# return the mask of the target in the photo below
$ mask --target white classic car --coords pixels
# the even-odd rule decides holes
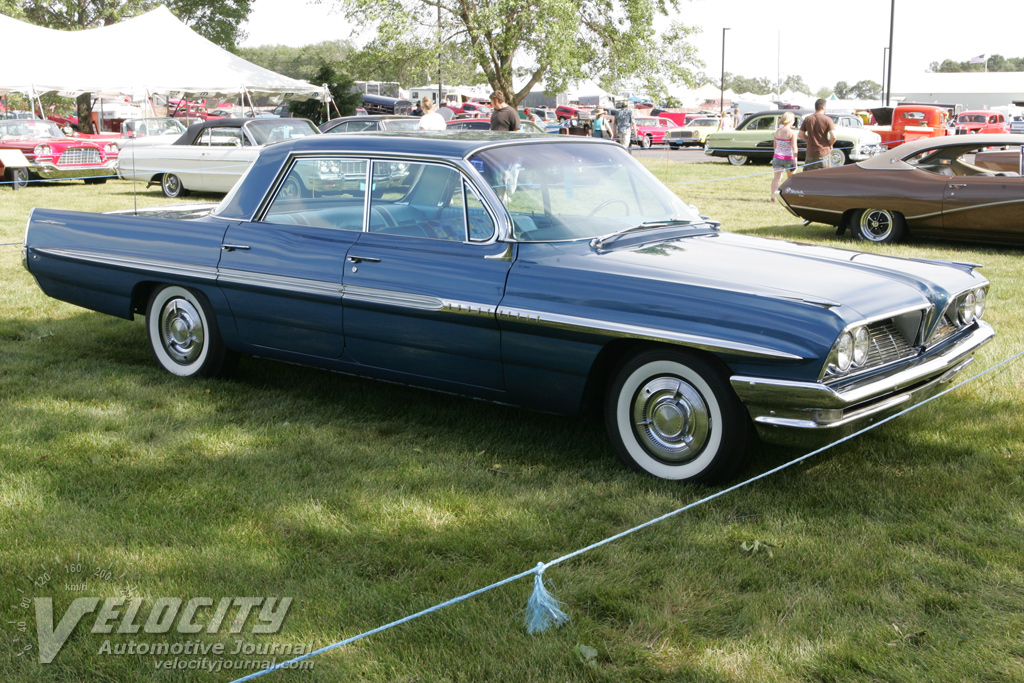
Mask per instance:
[[[191,191],[226,193],[231,189],[267,144],[320,134],[319,130],[307,119],[262,119],[229,118],[201,122],[192,125],[171,144],[158,146],[126,145],[118,167],[118,174],[125,179],[143,181],[148,185],[160,184],[165,196],[173,198],[186,195]]]

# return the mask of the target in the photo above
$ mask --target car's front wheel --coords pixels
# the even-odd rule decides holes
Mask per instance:
[[[854,219],[857,238],[877,243],[890,243],[899,241],[904,237],[906,228],[905,220],[901,214],[883,209],[867,209],[859,212]]]
[[[843,149],[833,148],[829,155],[830,165],[834,167],[839,166],[844,166],[847,162],[847,157],[846,153]]]
[[[27,168],[19,167],[21,168],[8,168],[5,173],[6,179],[11,185],[12,190],[16,191],[28,185],[29,181],[29,173]]]
[[[643,135],[640,140],[640,146],[645,149],[649,149],[652,145],[652,137],[649,135]]]
[[[722,372],[698,356],[678,350],[653,349],[635,355],[622,364],[609,387],[605,403],[606,428],[621,460],[632,469],[660,478],[679,481],[709,483],[724,480],[733,475],[754,443],[748,414]]]
[[[216,320],[208,301],[203,295],[185,288],[176,286],[164,286],[154,291],[147,306],[146,319],[147,335],[156,360],[163,369],[173,374],[184,377],[203,376],[214,376],[229,373],[237,356],[225,348],[219,333]]]
[[[175,198],[187,196],[189,192],[182,184],[179,177],[172,173],[166,173],[162,176],[161,183],[161,187],[166,197],[171,198]]]
[[[738,154],[731,154],[727,156],[729,163],[735,166],[742,166],[748,163],[748,158],[746,155]]]

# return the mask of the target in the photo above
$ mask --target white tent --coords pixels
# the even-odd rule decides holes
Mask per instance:
[[[63,31],[39,27],[0,14],[0,42],[5,58],[0,59],[0,93],[89,92],[104,94],[169,93],[192,93],[200,96],[237,94],[245,92],[275,95],[279,98],[297,99],[322,98],[326,89],[303,81],[286,77],[246,61],[198,35],[175,17],[165,5],[147,13],[111,26],[77,31]]]

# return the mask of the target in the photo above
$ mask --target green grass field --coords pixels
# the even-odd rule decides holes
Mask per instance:
[[[20,264],[20,245],[31,206],[103,211],[132,208],[132,186],[120,181],[97,187],[76,183],[0,190],[0,484],[0,682],[229,681],[252,670],[164,670],[165,656],[104,652],[105,644],[204,643],[322,647],[532,567],[701,498],[717,489],[673,484],[630,473],[615,458],[600,424],[570,420],[255,359],[244,359],[231,380],[187,381],[160,372],[150,356],[141,319],[130,323],[45,298]],[[1005,367],[897,421],[721,499],[548,570],[544,576],[572,618],[563,628],[530,637],[521,623],[533,582],[525,579],[315,659],[311,670],[273,672],[260,681],[837,681],[1024,681],[1024,421],[1019,413],[1024,360]],[[885,253],[980,262],[992,283],[987,318],[998,332],[969,371],[971,375],[1024,349],[1022,251],[916,241],[896,247],[864,246],[819,225],[804,226],[769,199],[766,167],[652,162],[647,165],[682,197],[733,231]],[[122,633],[94,633],[95,614],[86,615],[51,664],[39,664],[32,598],[52,597],[54,627],[76,597],[144,597],[140,625],[158,598],[287,596],[295,599],[277,634],[252,633],[256,619],[198,634]],[[765,447],[742,475],[752,476],[799,456],[802,452]],[[287,660],[288,656],[227,654],[210,661]],[[139,195],[140,207],[167,203],[156,188]],[[210,608],[194,620],[205,627],[213,617]]]

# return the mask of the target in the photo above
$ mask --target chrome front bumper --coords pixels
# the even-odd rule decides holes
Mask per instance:
[[[893,373],[837,389],[820,383],[802,382],[735,376],[731,378],[732,387],[745,404],[762,439],[767,442],[807,446],[820,445],[858,431],[871,424],[927,399],[945,389],[957,374],[972,362],[975,351],[995,336],[989,324],[979,321],[969,334],[943,347],[940,351],[924,354],[912,364]]]
[[[116,158],[101,166],[90,165],[86,166],[59,166],[48,163],[41,164],[37,163],[30,166],[29,171],[43,179],[69,179],[99,177],[118,177]]]

